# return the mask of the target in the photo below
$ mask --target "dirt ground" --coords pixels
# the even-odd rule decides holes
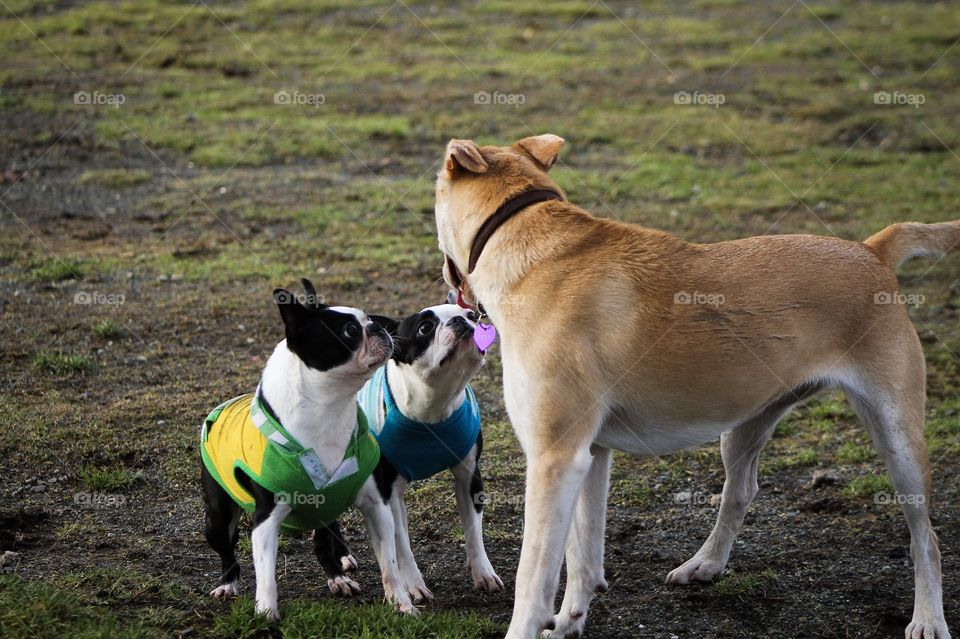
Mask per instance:
[[[523,458],[504,411],[497,349],[474,383],[484,412],[487,550],[508,589],[496,595],[472,591],[449,477],[427,479],[408,495],[414,551],[435,599],[417,622],[384,615],[376,565],[357,514],[347,515],[344,528],[361,564],[359,600],[332,601],[306,538],[284,538],[278,570],[281,608],[298,611],[276,629],[252,620],[252,566],[244,555],[244,597],[233,606],[208,599],[220,565],[203,540],[196,440],[200,421],[218,402],[251,389],[282,330],[269,291],[308,275],[329,300],[388,314],[406,314],[444,298],[432,216],[432,175],[450,136],[504,143],[534,132],[554,131],[570,141],[555,175],[572,200],[601,215],[653,226],[702,242],[769,232],[811,232],[860,239],[898,219],[955,219],[960,185],[958,64],[960,13],[954,5],[908,3],[756,6],[734,1],[667,3],[513,2],[461,6],[281,1],[203,3],[20,2],[2,5],[0,45],[8,62],[0,73],[0,373],[7,417],[0,444],[0,629],[5,636],[501,636],[508,622],[522,533]],[[913,587],[908,531],[868,438],[841,397],[827,393],[785,419],[761,459],[760,486],[724,577],[712,585],[668,589],[662,579],[700,547],[712,527],[724,474],[716,445],[659,459],[616,458],[608,517],[606,569],[610,590],[595,601],[586,637],[897,637],[911,618]],[[933,463],[933,521],[942,545],[946,620],[960,628],[960,443],[960,257],[907,265],[900,278],[928,360],[928,435]],[[320,91],[325,103],[285,105],[270,96]],[[872,97],[883,90],[923,104],[885,105]],[[107,101],[90,106],[75,101],[84,90]],[[814,487],[810,477],[819,469],[836,480]],[[685,104],[678,92],[706,96],[704,104]],[[488,106],[475,93],[508,95]]]

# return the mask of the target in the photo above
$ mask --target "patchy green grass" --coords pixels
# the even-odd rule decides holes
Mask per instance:
[[[0,576],[0,637],[29,637],[33,639],[58,639],[66,636],[93,639],[141,639],[168,636],[157,628],[150,628],[138,622],[121,622],[109,610],[87,604],[72,590],[41,582],[30,581],[14,576]]]
[[[877,459],[872,447],[867,445],[861,445],[854,442],[845,442],[837,452],[837,458],[842,462],[859,464]]]
[[[744,601],[756,597],[762,597],[770,586],[776,581],[777,576],[771,569],[758,572],[730,572],[725,574],[713,584],[712,591],[718,595]]]
[[[51,373],[55,375],[65,375],[88,372],[92,367],[92,363],[90,359],[84,356],[80,355],[49,351],[44,350],[36,354],[31,362],[31,366],[36,370]]]
[[[85,486],[93,490],[106,492],[121,491],[130,488],[135,482],[135,477],[133,473],[126,469],[119,469],[99,467],[95,467],[91,465],[85,465],[80,472],[80,477]]]
[[[110,188],[120,188],[137,185],[147,181],[151,179],[152,175],[150,171],[139,169],[103,169],[101,170],[88,170],[83,172],[78,179],[78,183],[83,185],[92,184]]]
[[[849,482],[843,489],[843,494],[849,497],[858,498],[872,497],[882,493],[893,493],[893,484],[887,474],[858,477]]]
[[[31,270],[31,274],[35,280],[46,282],[56,282],[73,279],[81,279],[84,275],[84,270],[83,263],[79,260],[72,259],[68,258],[62,259],[58,257],[50,257],[50,258],[34,266]]]
[[[389,637],[399,639],[413,639],[423,637],[450,639],[491,637],[504,630],[499,626],[474,613],[425,613],[415,617],[399,615],[386,605],[345,606],[338,602],[317,603],[298,600],[288,600],[280,602],[282,618],[276,629],[285,637]],[[241,597],[226,614],[216,617],[213,635],[235,637],[242,639],[262,636],[271,630],[271,624],[255,614],[253,600],[248,597]]]
[[[93,330],[94,334],[101,338],[106,339],[116,338],[122,334],[120,326],[115,320],[107,318],[99,321],[93,325]]]

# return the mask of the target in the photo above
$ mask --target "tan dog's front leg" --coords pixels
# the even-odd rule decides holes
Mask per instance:
[[[553,629],[553,602],[556,594],[565,541],[569,532],[573,511],[570,505],[576,501],[592,463],[588,442],[572,450],[560,441],[553,443],[555,448],[529,451],[527,457],[525,520],[523,541],[517,576],[513,617],[505,639],[534,639],[544,628]],[[564,432],[562,427],[554,432]]]
[[[593,454],[592,463],[576,503],[573,520],[566,542],[566,554],[567,581],[561,608],[555,619],[555,628],[548,636],[552,639],[566,639],[580,636],[584,630],[589,605],[595,595],[606,591],[607,585],[604,575],[604,538],[611,458],[611,449],[595,446],[590,450]]]

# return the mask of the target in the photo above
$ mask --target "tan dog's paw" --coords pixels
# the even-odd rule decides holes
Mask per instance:
[[[950,639],[951,636],[944,619],[934,620],[919,620],[915,617],[905,630],[905,639]]]
[[[664,582],[668,585],[688,585],[695,582],[710,582],[723,571],[726,562],[722,562],[707,558],[700,558],[695,556],[680,566],[669,573]]]

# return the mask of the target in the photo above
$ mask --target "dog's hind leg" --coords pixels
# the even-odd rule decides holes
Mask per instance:
[[[725,474],[721,503],[716,523],[709,537],[693,557],[667,575],[666,583],[672,585],[685,585],[697,581],[711,581],[725,568],[732,548],[748,508],[758,491],[757,477],[759,456],[763,447],[771,437],[776,423],[790,409],[781,405],[772,410],[765,410],[721,436],[721,453]]]
[[[332,594],[342,596],[351,596],[361,592],[360,586],[345,573],[357,570],[357,563],[345,542],[338,522],[334,521],[326,527],[315,529],[314,534],[314,551],[317,558],[327,575],[327,584]]]
[[[892,353],[883,353],[885,366],[863,367],[864,370],[881,371],[894,379],[868,379],[853,387],[845,388],[852,405],[870,433],[875,448],[885,463],[896,491],[890,500],[898,502],[905,516],[911,535],[911,550],[915,574],[915,599],[913,617],[905,632],[906,639],[944,639],[950,637],[943,611],[940,554],[937,537],[931,526],[929,515],[931,480],[928,452],[923,433],[925,409],[925,366],[918,341],[901,361],[900,370],[892,370],[891,361],[897,362]]]
[[[606,591],[607,584],[604,578],[604,537],[611,458],[611,451],[607,448],[592,446],[593,459],[582,490],[577,498],[571,528],[567,538],[565,555],[567,572],[565,592],[559,613],[554,617],[555,627],[547,636],[558,639],[571,639],[582,635],[590,603],[595,595]]]
[[[205,535],[209,545],[220,556],[222,571],[216,588],[210,592],[211,596],[218,599],[228,599],[237,596],[237,587],[240,575],[240,567],[235,554],[235,550],[238,539],[238,529],[240,508],[210,474],[203,464],[201,470],[201,484],[203,489],[205,512]]]
[[[464,533],[467,562],[475,589],[499,593],[503,588],[503,583],[490,562],[484,546],[482,530],[482,519],[485,497],[479,464],[479,460],[482,450],[482,433],[471,453],[458,465],[450,470],[454,476],[457,507]]]

